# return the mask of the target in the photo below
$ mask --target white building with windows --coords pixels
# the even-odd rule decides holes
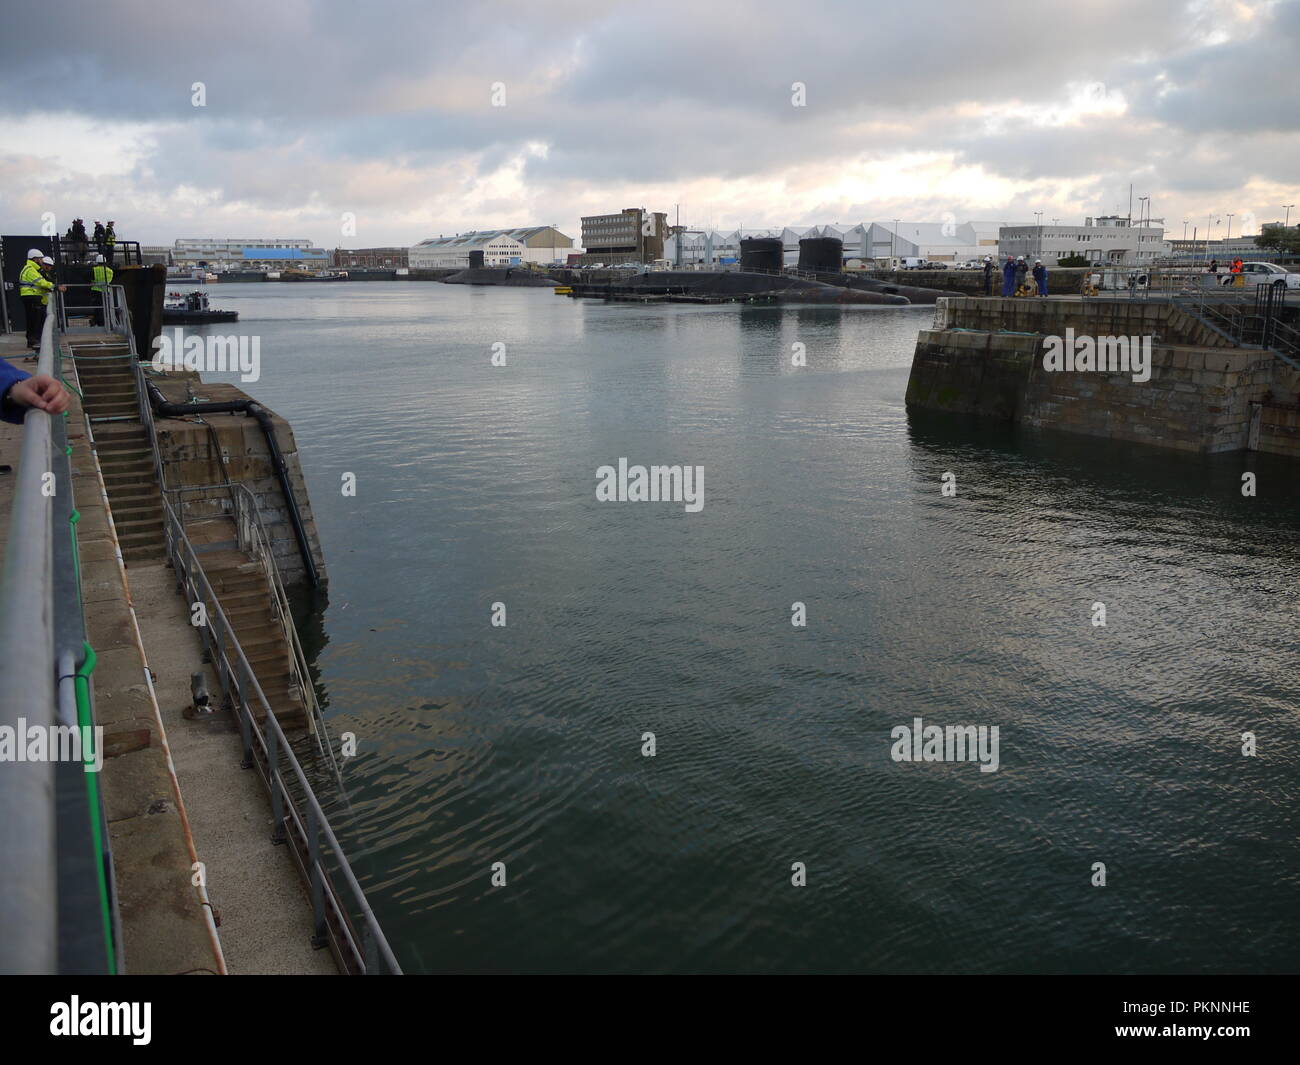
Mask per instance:
[[[1145,225],[1135,225],[1125,216],[1087,217],[1082,226],[1056,225],[1028,225],[1006,226],[999,230],[998,253],[1001,258],[1024,255],[1028,260],[1041,259],[1049,268],[1065,257],[1081,256],[1091,264],[1136,265],[1147,263],[1170,254],[1172,245],[1165,237],[1163,219],[1152,219]]]
[[[171,250],[172,265],[185,268],[193,268],[201,264],[215,272],[233,269],[276,269],[286,265],[313,266],[328,265],[329,254],[324,249],[316,248],[312,240],[291,238],[182,238],[175,241]]]

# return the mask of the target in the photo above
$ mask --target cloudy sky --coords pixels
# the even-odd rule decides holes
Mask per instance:
[[[1283,216],[1282,204],[1300,201],[1300,0],[1037,0],[707,2],[352,0],[226,0],[213,4],[43,0],[7,17],[0,58],[0,232],[38,233],[44,211],[64,230],[73,216],[116,220],[121,237],[162,244],[182,236],[307,237],[324,246],[407,245],[428,236],[494,226],[553,223],[576,237],[579,215],[635,206],[680,213],[685,223],[726,229],[881,219],[1021,221],[1128,211],[1129,183],[1175,236],[1213,216],[1220,237],[1232,212],[1234,234]],[[344,214],[355,216],[355,236],[343,235]],[[206,105],[193,106],[199,81]]]

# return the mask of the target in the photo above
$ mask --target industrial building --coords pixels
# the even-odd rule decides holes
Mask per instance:
[[[883,259],[911,257],[953,264],[997,254],[999,223],[990,221],[946,222],[906,222],[896,221],[785,227],[779,230],[688,231],[669,237],[663,257],[686,265],[724,265],[739,256],[739,241],[746,237],[779,236],[783,242],[785,266],[795,266],[799,258],[799,241],[808,238],[833,238],[842,240],[844,259]],[[682,258],[677,258],[679,240]]]
[[[171,254],[173,265],[184,268],[204,267],[217,273],[229,270],[276,270],[288,267],[296,267],[312,270],[329,267],[330,255],[325,249],[315,247],[312,241],[305,239],[281,238],[181,238],[174,242]]]
[[[1163,219],[1153,219],[1142,225],[1135,225],[1125,216],[1087,217],[1083,226],[1033,225],[1004,226],[999,230],[998,253],[1000,257],[1024,255],[1027,259],[1041,259],[1045,265],[1053,266],[1063,257],[1080,256],[1094,264],[1135,265],[1149,262],[1170,255],[1171,243],[1165,239]]]
[[[649,212],[642,208],[627,208],[616,214],[583,216],[581,220],[582,243],[585,251],[578,261],[583,264],[599,262],[609,265],[628,262],[647,263],[664,257],[664,248],[669,229],[664,212]]]
[[[546,265],[562,262],[573,247],[573,239],[551,225],[475,231],[426,239],[409,248],[408,263],[412,269],[450,268],[468,268],[470,251],[484,251],[484,264],[489,267],[534,263]]]
[[[688,266],[724,266],[738,261],[742,237],[770,235],[770,231],[742,232],[738,230],[723,232],[714,230],[692,231],[684,229],[680,232],[673,232],[665,239],[662,257],[675,265]]]
[[[369,269],[399,269],[408,267],[408,249],[404,247],[383,247],[379,248],[353,249],[335,248],[332,254],[332,267],[342,269],[354,268]]]

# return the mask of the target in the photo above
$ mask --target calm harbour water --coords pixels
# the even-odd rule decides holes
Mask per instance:
[[[331,580],[317,662],[333,734],[355,731],[361,755],[346,767],[356,869],[407,971],[612,971],[1181,972],[1294,971],[1300,961],[1296,628],[1300,566],[1300,494],[1293,465],[1250,455],[1204,459],[1102,442],[910,420],[902,403],[915,338],[933,309],[629,306],[560,298],[549,292],[407,283],[212,285],[212,304],[241,312],[236,331],[261,336],[262,380],[243,387],[293,423]],[[704,465],[706,505],[598,503],[595,470],[618,461]],[[928,724],[998,725],[1001,765],[894,763],[889,730],[920,717]],[[1242,470],[1259,472],[1259,497],[1240,497]],[[1259,756],[1241,756],[1242,732],[1258,735]],[[807,604],[807,628],[791,626],[792,602]],[[944,471],[957,474],[957,498],[940,495]],[[491,627],[492,603],[506,603],[508,626]],[[808,886],[791,886],[792,862],[806,863]],[[792,343],[806,345],[807,368],[790,366]],[[1091,886],[1093,862],[1106,863],[1108,886]],[[507,886],[491,886],[492,863],[506,863]],[[1094,601],[1106,603],[1107,627],[1090,624]],[[644,732],[656,734],[657,756],[641,756]],[[357,475],[356,498],[340,493],[344,473]],[[505,343],[506,367],[490,365],[495,342]]]

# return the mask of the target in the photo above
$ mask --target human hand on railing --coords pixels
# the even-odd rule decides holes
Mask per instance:
[[[60,292],[66,292],[68,288],[67,284],[59,284],[57,287]]]
[[[56,379],[47,374],[40,374],[16,382],[11,386],[7,397],[10,403],[21,406],[29,407],[55,414],[61,413],[67,409],[69,402],[68,393]]]

